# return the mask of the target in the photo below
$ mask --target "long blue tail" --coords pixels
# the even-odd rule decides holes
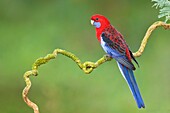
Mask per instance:
[[[141,107],[145,108],[145,106],[142,98],[138,87],[134,76],[133,71],[124,66],[118,62],[117,61],[118,65],[119,69],[120,69],[121,73],[128,84],[129,87],[131,91],[138,106],[138,108],[143,108]]]

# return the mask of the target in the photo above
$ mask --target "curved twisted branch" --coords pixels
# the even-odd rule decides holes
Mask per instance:
[[[34,113],[39,113],[39,111],[38,106],[29,99],[27,95],[31,86],[31,82],[29,78],[29,76],[33,75],[36,76],[37,75],[37,71],[33,70],[25,72],[24,77],[26,84],[26,85],[22,93],[23,99],[25,102],[26,103],[28,103],[26,104],[34,110]]]
[[[26,83],[26,85],[22,93],[23,98],[27,105],[31,107],[34,111],[34,113],[39,113],[39,110],[37,105],[30,100],[29,99],[27,95],[28,95],[29,90],[31,87],[31,82],[29,78],[31,75],[36,76],[38,75],[38,67],[46,63],[52,59],[55,59],[58,54],[61,54],[70,58],[78,65],[80,69],[81,69],[87,74],[91,73],[92,71],[100,65],[106,62],[106,61],[110,61],[112,58],[108,57],[110,56],[105,55],[96,62],[95,63],[93,62],[87,61],[83,63],[81,63],[81,60],[76,56],[72,53],[69,52],[65,50],[59,49],[55,49],[53,53],[46,55],[48,56],[42,57],[40,58],[35,61],[32,67],[32,70],[28,71],[24,74],[24,78]],[[148,40],[152,32],[153,31],[158,27],[162,26],[163,27],[166,29],[170,29],[170,24],[167,24],[163,22],[160,21],[156,22],[149,27],[141,43],[141,45],[138,51],[132,54],[136,57],[140,57],[142,54],[144,50]]]
[[[148,29],[141,43],[140,47],[137,52],[136,52],[132,54],[136,57],[140,57],[144,51],[146,45],[151,34],[157,27],[161,27],[161,26],[165,28],[163,29],[170,29],[170,24],[165,24],[167,23],[160,21],[156,21],[158,22],[153,23]]]

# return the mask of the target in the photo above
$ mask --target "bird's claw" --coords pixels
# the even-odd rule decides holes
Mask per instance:
[[[107,55],[104,55],[104,58],[107,60],[111,60],[112,58],[109,54],[105,54]]]

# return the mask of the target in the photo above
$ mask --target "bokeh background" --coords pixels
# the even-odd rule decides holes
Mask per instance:
[[[141,41],[148,27],[157,20],[158,9],[152,8],[153,3],[149,0],[75,0],[1,0],[0,3],[0,113],[33,113],[33,110],[26,105],[22,99],[21,93],[25,85],[23,77],[24,72],[31,69],[33,62],[38,58],[52,52],[55,48],[59,48],[67,50],[75,54],[83,61],[95,61],[102,57],[105,54],[96,39],[94,27],[90,25],[90,16],[96,13],[102,14],[109,18],[111,22],[124,36],[131,49],[133,52],[137,51]],[[56,59],[51,61],[47,64],[40,67],[39,70],[39,76],[35,77],[31,77],[32,85],[29,96],[32,101],[36,102],[40,109],[40,113],[125,113],[170,113],[170,75],[169,71],[170,55],[169,46],[170,36],[170,31],[159,28],[153,32],[145,51],[141,57],[137,59],[141,67],[135,71],[136,78],[146,106],[146,109],[138,109],[129,89],[125,81],[121,75],[114,60],[111,61],[104,64],[99,67],[89,75],[84,74],[72,60],[62,55],[58,55]]]

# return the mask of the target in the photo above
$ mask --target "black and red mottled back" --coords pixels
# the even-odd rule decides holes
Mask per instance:
[[[103,36],[104,34],[106,38],[107,37],[111,42],[110,45],[111,43],[113,44],[109,46],[116,50],[120,52],[120,54],[127,55],[127,56],[130,61],[131,57],[130,54],[128,50],[128,47],[123,37],[114,27],[110,25],[111,26],[109,26],[104,29],[103,30]]]

